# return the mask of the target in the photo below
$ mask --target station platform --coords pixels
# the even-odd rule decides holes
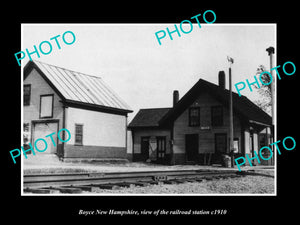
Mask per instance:
[[[223,167],[219,165],[209,165],[211,166],[203,165],[161,165],[152,163],[140,162],[129,162],[128,160],[120,159],[108,159],[98,160],[92,159],[64,161],[60,161],[56,155],[50,154],[42,154],[40,155],[28,155],[27,159],[23,158],[21,162],[22,166],[23,174],[30,174],[51,173],[55,174],[60,173],[89,173],[93,172],[97,173],[104,172],[118,172],[141,171],[180,170],[231,170],[238,171],[238,167]],[[274,166],[259,165],[251,167],[249,166],[244,166],[240,169],[245,170],[262,170],[269,169],[274,170]]]

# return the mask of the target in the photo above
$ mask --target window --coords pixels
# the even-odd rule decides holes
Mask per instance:
[[[267,137],[266,134],[259,134],[259,148],[263,148],[261,147],[268,145],[267,141]]]
[[[83,125],[81,124],[75,124],[75,144],[78,145],[83,145]]]
[[[29,123],[23,123],[23,131],[25,132],[29,132]]]
[[[212,122],[212,126],[223,126],[223,110],[222,106],[215,106],[211,108],[211,114]]]
[[[49,95],[41,95],[40,98],[40,118],[49,118],[53,117],[53,94]]]
[[[193,107],[189,109],[189,126],[199,126],[200,124],[200,108],[198,107]]]
[[[239,138],[234,138],[233,143],[234,153],[238,153],[239,151]]]
[[[233,149],[234,153],[236,153],[240,152],[239,149],[239,138],[234,138],[233,141]],[[230,146],[230,136],[228,139],[228,147],[229,151],[231,151]]]
[[[23,142],[24,144],[28,144],[30,140],[30,124],[28,123],[23,123],[23,132],[24,130],[23,135]]]
[[[31,87],[31,85],[29,84],[27,84],[23,86],[23,105],[25,106],[29,106],[30,104]]]

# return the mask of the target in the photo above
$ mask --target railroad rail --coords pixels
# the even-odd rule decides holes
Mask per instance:
[[[93,192],[99,189],[116,189],[121,187],[140,186],[152,185],[161,183],[166,184],[174,184],[186,182],[200,182],[204,180],[239,177],[250,173],[244,171],[240,172],[231,170],[175,170],[169,171],[163,170],[165,171],[145,171],[123,172],[88,173],[58,174],[40,174],[24,175],[23,184],[23,188],[24,192],[39,193],[80,193],[84,191]]]

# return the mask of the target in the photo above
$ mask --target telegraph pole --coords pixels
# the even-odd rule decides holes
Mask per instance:
[[[272,107],[271,107],[272,109],[272,124],[274,127],[275,115],[275,108],[274,110],[275,104],[275,78],[273,74],[274,74],[273,69],[272,71],[273,65],[273,57],[274,51],[275,53],[274,47],[270,47],[265,50],[267,51],[269,56],[270,56],[270,72],[272,76],[273,80],[271,83],[271,99],[272,103],[271,101]]]
[[[230,145],[231,163],[231,167],[234,167],[234,153],[233,136],[234,134],[233,129],[233,108],[232,91],[232,82],[231,65],[233,64],[234,60],[230,57],[227,56],[227,58],[230,64],[229,65],[229,89],[230,97],[229,101],[230,105],[229,109],[230,113]]]
[[[270,72],[272,76],[273,81],[271,83],[271,101],[272,119],[271,136],[271,137],[273,140],[272,141],[275,141],[274,125],[275,123],[275,78],[273,70],[272,71],[273,65],[273,55],[275,52],[275,51],[274,47],[271,47],[271,46],[265,50],[267,51],[270,58]],[[274,147],[272,144],[272,150],[274,153]],[[266,129],[268,129],[267,127]],[[269,144],[269,140],[268,143]],[[271,144],[271,140],[270,142]],[[268,140],[268,137],[267,138]]]

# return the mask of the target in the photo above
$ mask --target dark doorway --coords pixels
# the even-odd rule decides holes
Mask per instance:
[[[141,161],[146,161],[149,157],[149,137],[141,137]]]
[[[221,164],[222,160],[222,154],[228,153],[227,152],[227,134],[225,133],[218,133],[220,134],[215,134],[215,153],[213,159],[213,163],[220,164]]]
[[[187,161],[197,161],[198,157],[199,138],[199,135],[197,134],[186,134],[185,137],[185,145],[186,151]]]

